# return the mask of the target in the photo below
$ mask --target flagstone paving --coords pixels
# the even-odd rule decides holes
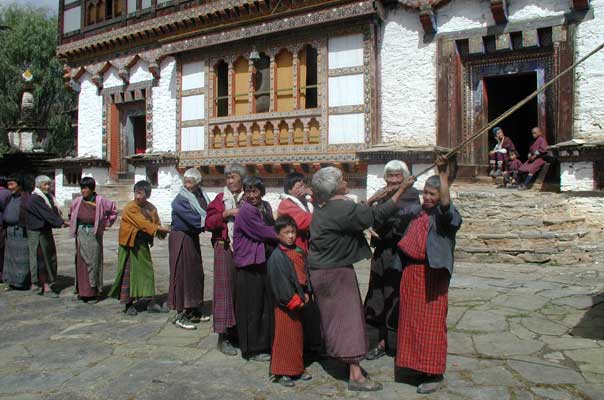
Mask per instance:
[[[541,399],[604,399],[604,265],[547,266],[530,264],[458,263],[450,286],[448,384],[441,392],[427,396],[417,395],[413,386],[395,381],[393,359],[389,357],[361,363],[366,371],[377,380],[384,383],[384,391],[376,393],[353,393],[346,390],[346,370],[331,360],[314,361],[308,367],[315,378],[290,389],[272,383],[268,374],[268,363],[247,362],[238,357],[227,357],[216,350],[216,336],[211,331],[211,323],[201,323],[197,331],[183,331],[171,324],[173,314],[140,313],[135,317],[127,317],[116,300],[106,299],[96,305],[78,302],[73,293],[74,245],[65,231],[56,232],[58,251],[61,294],[59,299],[49,299],[24,291],[0,291],[0,399],[69,399],[78,400],[107,399],[302,399],[325,398],[410,399],[500,399],[504,400]],[[156,285],[159,293],[166,293],[168,283],[167,242],[157,241],[152,251],[156,267]],[[109,285],[115,272],[117,228],[111,228],[105,238],[105,285]],[[206,273],[206,299],[212,299],[212,253],[204,236],[204,262]],[[368,262],[356,266],[362,293],[367,292]]]

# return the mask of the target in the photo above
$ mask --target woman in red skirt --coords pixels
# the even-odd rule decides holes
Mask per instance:
[[[456,208],[451,204],[446,167],[447,163],[446,158],[440,157],[437,161],[439,175],[432,176],[426,181],[423,193],[423,205],[411,210],[402,217],[403,222],[411,221],[398,246],[402,252],[403,268],[400,290],[400,303],[396,363],[397,367],[412,369],[421,373],[421,381],[416,392],[423,394],[434,392],[443,385],[443,376],[446,367],[447,345],[447,330],[446,319],[448,308],[448,287],[453,268],[453,257],[455,245],[455,236],[462,223],[462,219]]]

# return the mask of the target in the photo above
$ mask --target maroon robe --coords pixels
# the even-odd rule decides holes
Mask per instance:
[[[528,160],[520,167],[519,171],[533,175],[537,173],[545,163],[545,161],[542,157],[547,151],[549,146],[546,140],[543,136],[539,136],[531,146],[529,150],[530,156],[537,156],[533,161]]]

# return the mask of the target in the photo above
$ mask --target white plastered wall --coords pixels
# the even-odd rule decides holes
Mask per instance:
[[[67,206],[67,202],[71,201],[73,199],[73,195],[80,192],[79,186],[64,186],[64,172],[62,168],[56,168],[55,171],[54,183],[55,189],[55,196],[58,202],[62,206]]]
[[[604,95],[602,91],[604,84],[604,50],[596,54],[576,68],[574,124],[574,137],[579,138],[591,138],[601,140],[604,136]],[[594,11],[594,19],[578,24],[576,32],[576,48],[575,59],[580,59],[604,41],[604,0],[592,0],[590,4]]]
[[[153,113],[153,151],[176,151],[176,84],[176,60],[172,57],[168,57],[162,60],[160,67],[161,73],[158,86],[152,89]]]
[[[80,91],[78,97],[78,145],[77,154],[79,157],[86,156],[102,157],[102,114],[103,102],[102,97],[98,93],[98,89],[91,80],[91,75],[87,73],[82,76],[80,83]]]

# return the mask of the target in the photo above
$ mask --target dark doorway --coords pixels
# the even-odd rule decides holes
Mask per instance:
[[[133,139],[134,150],[134,154],[140,154],[145,153],[146,149],[146,116],[144,115],[130,117],[132,125]]]
[[[492,121],[537,89],[537,73],[528,73],[488,77],[484,77],[485,90],[488,103],[488,120]],[[519,154],[522,161],[526,160],[528,151],[532,142],[531,129],[538,126],[538,105],[536,97],[520,109],[498,124],[513,142]],[[497,141],[489,131],[489,150],[493,148]]]

